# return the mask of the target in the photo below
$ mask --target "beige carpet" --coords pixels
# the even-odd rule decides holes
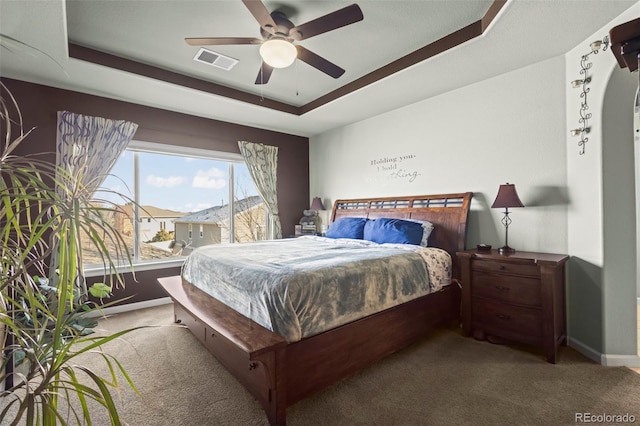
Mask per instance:
[[[462,336],[457,330],[444,330],[287,409],[288,425],[575,425],[575,413],[618,415],[631,414],[640,422],[640,376],[626,368],[605,368],[590,361],[570,348],[562,348],[557,365],[547,364],[539,353],[522,348],[494,345]],[[269,424],[260,406],[187,330],[172,323],[172,305],[168,305],[117,315],[101,321],[100,328],[106,331],[139,325],[157,325],[161,326],[137,331],[105,348],[123,363],[140,390],[141,396],[137,396],[123,385],[119,407],[125,423],[133,426],[220,425],[264,425]],[[96,357],[84,361],[96,370],[106,371]],[[108,421],[97,412],[94,425],[107,425]]]

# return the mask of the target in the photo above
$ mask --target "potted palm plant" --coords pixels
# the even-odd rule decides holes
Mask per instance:
[[[0,127],[3,138],[0,154],[0,350],[0,424],[50,425],[91,423],[91,408],[96,402],[107,410],[113,426],[122,423],[111,392],[123,382],[135,389],[134,384],[117,358],[103,351],[103,345],[132,330],[127,330],[106,336],[87,333],[87,315],[102,308],[89,300],[89,293],[101,299],[109,294],[113,286],[125,285],[115,266],[123,259],[131,263],[127,246],[108,218],[119,208],[116,204],[94,199],[94,194],[63,168],[41,160],[36,156],[21,156],[14,154],[20,144],[27,143],[29,132],[23,130],[21,114],[17,103],[4,84],[0,83]],[[82,273],[82,252],[88,243],[101,252],[107,282],[87,289]],[[90,353],[103,358],[110,372],[103,376],[78,363],[78,356]]]

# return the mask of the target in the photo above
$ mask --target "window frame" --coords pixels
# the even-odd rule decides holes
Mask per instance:
[[[231,201],[235,200],[235,181],[232,164],[247,164],[241,154],[175,145],[143,141],[133,139],[128,145],[125,151],[132,151],[135,158],[139,152],[198,158],[217,161],[224,161],[229,163],[229,207],[232,211],[230,215],[230,226],[233,226],[233,205]],[[119,273],[163,269],[182,265],[187,256],[171,257],[165,259],[143,260],[139,259],[139,229],[135,229],[134,238],[134,259],[132,265],[120,265],[116,268]],[[82,268],[85,277],[102,276],[105,272],[104,266],[92,264]],[[139,205],[139,174],[137,158],[134,167],[134,201]],[[136,207],[133,222],[134,228],[139,228],[139,221],[142,220]],[[269,227],[269,219],[268,214],[265,220],[265,226]],[[233,240],[234,232],[230,232],[230,240]],[[190,234],[193,229],[189,223]]]

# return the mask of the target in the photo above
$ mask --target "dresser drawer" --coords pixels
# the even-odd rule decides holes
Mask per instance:
[[[478,272],[474,275],[471,292],[472,296],[480,296],[505,302],[533,306],[541,306],[542,302],[540,279],[534,278],[528,278]]]
[[[503,262],[487,260],[472,261],[472,268],[474,271],[485,272],[494,272],[504,274],[511,274],[535,277],[539,277],[539,270],[537,265],[532,263],[519,263]]]
[[[499,331],[503,330],[509,332],[538,338],[542,336],[542,318],[540,309],[509,305],[480,298],[473,298],[472,303],[474,329],[486,327],[489,332],[493,331],[495,334],[500,335]],[[494,330],[498,330],[497,334]]]

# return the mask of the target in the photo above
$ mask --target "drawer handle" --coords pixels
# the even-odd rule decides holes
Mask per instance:
[[[496,285],[495,288],[500,291],[502,292],[506,292],[510,291],[510,288],[506,286],[500,286]]]
[[[496,316],[500,319],[504,320],[508,320],[512,318],[511,317],[510,315],[502,314],[496,314]]]

